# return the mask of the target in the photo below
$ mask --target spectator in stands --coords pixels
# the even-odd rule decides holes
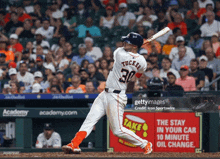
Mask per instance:
[[[69,87],[69,83],[65,81],[64,72],[60,70],[59,69],[56,73],[56,77],[57,77],[63,90],[66,90],[67,87]]]
[[[11,15],[10,20],[6,25],[4,28],[5,32],[7,33],[11,33],[15,31],[16,29],[16,28],[24,26],[23,25],[23,23],[19,21],[18,20],[18,16],[16,12],[11,12]]]
[[[48,18],[44,18],[42,21],[42,27],[38,28],[36,31],[35,35],[37,35],[37,33],[41,35],[42,35],[42,40],[45,39],[49,40],[53,38],[54,30],[54,26],[50,26],[50,20]]]
[[[64,90],[62,85],[59,79],[55,76],[52,78],[51,78],[49,82],[50,82],[49,86],[50,84],[50,87],[48,87],[46,93],[50,93],[51,87],[51,86],[56,85],[58,85],[61,91],[61,93],[64,93]]]
[[[103,57],[102,58],[106,59],[109,65],[110,62],[113,58],[113,53],[111,47],[107,46],[104,47]]]
[[[186,51],[186,55],[189,56],[190,60],[191,59],[195,58],[195,54],[191,48],[187,46],[184,46],[185,43],[185,40],[183,36],[178,36],[176,39],[176,43],[177,47],[172,48],[171,53],[170,51],[169,57],[171,60],[178,59],[178,50],[180,49],[178,49],[181,45],[181,47],[183,46],[185,47]]]
[[[89,61],[86,59],[84,59],[81,63],[81,68],[87,69],[88,67]],[[95,60],[95,65],[98,61],[99,64],[101,63],[97,60],[96,62]],[[99,66],[100,65],[98,65],[98,66]]]
[[[176,79],[177,79],[176,75],[173,71],[169,71],[167,74],[168,84],[166,88],[165,87],[165,91],[166,91],[168,92],[170,96],[183,96],[184,89],[183,88],[181,85],[177,85],[176,83]]]
[[[175,16],[178,12],[178,10],[174,8],[170,7],[167,9],[166,16],[166,20],[167,18],[168,22],[172,23],[170,22],[174,22],[174,18]],[[177,3],[178,3],[178,2],[177,1]]]
[[[31,0],[24,0],[23,3],[24,9],[27,14],[34,12],[34,7],[32,3],[31,5]]]
[[[106,11],[105,15],[100,18],[100,22],[99,26],[102,27],[106,27],[110,29],[114,27],[116,22],[115,16],[113,14],[113,8],[112,6],[108,6],[106,7]]]
[[[146,75],[145,74],[141,74],[143,75],[139,78],[138,77],[138,82],[140,87],[139,90],[144,90],[145,89],[146,91],[147,87],[147,83],[146,85],[148,79]]]
[[[103,72],[106,68],[108,70],[109,65],[108,67],[108,61],[105,59],[101,58],[100,61],[100,67],[98,69],[99,72],[102,73],[103,73]]]
[[[43,79],[43,75],[41,71],[36,71],[34,74],[34,79],[35,83],[39,83],[41,86],[44,93],[47,88],[47,86],[45,87]]]
[[[165,25],[166,27],[168,23],[168,21],[165,16],[166,12],[164,8],[160,10],[158,10],[158,11],[157,13],[156,11],[158,19],[153,22],[152,28],[157,32],[163,29]]]
[[[93,60],[94,61],[95,61],[102,57],[103,55],[103,54],[100,48],[98,47],[93,47],[93,39],[89,37],[87,37],[87,39],[86,37],[84,41],[86,46],[87,51],[86,56],[90,56]]]
[[[92,81],[86,81],[85,86],[86,92],[84,93],[91,94],[98,93],[94,86]]]
[[[160,54],[161,52],[161,47],[160,43],[155,40],[153,41],[152,41],[146,44],[142,45],[142,49],[143,48],[147,50],[149,54],[155,52],[153,53]],[[147,38],[150,38],[153,34],[154,36],[155,32],[154,29],[150,29],[149,31],[148,29]]]
[[[7,94],[6,91],[7,93],[7,89],[4,88],[7,88],[8,85],[9,87],[12,82],[16,83],[16,85],[17,85],[19,89],[19,93],[23,93],[23,92],[25,89],[24,85],[25,86],[23,82],[22,81],[18,82],[17,76],[17,72],[15,68],[11,68],[10,70],[9,68],[8,75],[9,73],[10,80],[5,83],[4,86],[3,93],[6,94]]]
[[[31,16],[29,14],[25,13],[24,9],[22,5],[20,5],[17,7],[18,21],[24,22],[26,19],[30,19],[31,21]]]
[[[181,30],[181,32],[183,36],[187,35],[187,26],[185,22],[184,22],[180,13],[177,13],[174,17],[174,22],[168,23],[168,27],[173,30],[174,28],[179,27]]]
[[[51,123],[45,123],[44,126],[44,132],[39,134],[37,138],[37,140],[35,146],[37,148],[61,148],[61,144],[62,144],[60,135],[56,132],[54,130],[54,128],[53,128]]]
[[[42,25],[42,24],[40,19],[36,19],[34,22],[34,24],[33,28],[38,29],[43,26]]]
[[[5,20],[4,22],[5,12],[4,11],[0,11],[0,26],[3,27],[6,25]]]
[[[95,85],[96,88],[98,86],[100,82],[106,81],[104,76],[102,75],[104,74],[102,74],[97,71],[97,69],[93,63],[92,63],[88,65],[88,71],[90,76],[89,77],[90,81],[91,79]]]
[[[206,9],[204,8],[200,8],[199,5],[198,1],[193,1],[192,8],[192,9],[187,11],[186,18],[187,19],[198,20],[206,11]]]
[[[10,85],[9,94],[14,94],[23,93],[19,91],[19,84],[16,82],[12,81],[11,83],[10,81]]]
[[[83,1],[79,1],[77,7],[77,24],[80,24],[78,25],[83,24],[84,24],[84,21],[85,23],[87,16],[88,18],[88,13],[86,9],[85,10],[84,2]]]
[[[148,51],[145,49],[141,49],[139,52],[140,55],[144,56],[145,59],[148,59]]]
[[[54,31],[53,38],[59,38],[63,36],[67,39],[70,39],[70,35],[71,36],[69,31],[67,27],[64,25],[63,24],[62,20],[60,19],[56,19],[55,22],[55,27]]]
[[[52,1],[52,5],[50,7],[52,13],[51,14],[51,18],[58,19],[63,17],[63,11],[60,10],[58,4],[56,0],[54,1]]]
[[[16,14],[16,8],[17,10],[16,5],[15,3],[10,3],[9,6],[9,13],[6,14],[4,19],[5,23],[8,23],[10,20],[12,12],[15,12]]]
[[[130,29],[134,26],[136,18],[134,14],[130,12],[127,11],[127,7],[128,8],[126,3],[121,3],[119,6],[119,12],[116,16],[117,22],[119,22],[115,25],[125,26],[130,28]]]
[[[206,12],[207,22],[200,27],[201,33],[202,31],[201,37],[210,37],[214,34],[212,33],[216,33],[216,31],[219,35],[220,31],[220,22],[214,19],[215,17],[215,16],[214,12],[208,11]]]
[[[65,48],[66,38],[63,36],[59,38],[58,44],[53,44],[51,48],[51,51],[54,53],[52,54],[56,53],[56,52],[59,48],[63,48],[64,49]]]
[[[22,53],[22,59],[20,59],[24,62],[29,65],[30,59],[31,61],[30,56],[30,52],[29,54],[28,50],[23,50]],[[17,62],[17,66],[19,67],[20,62],[21,61]]]
[[[0,51],[0,68],[3,70],[7,69],[8,63],[6,63],[6,57],[5,53],[1,53]]]
[[[31,93],[36,94],[44,93],[43,92],[43,90],[40,84],[38,83],[34,83],[32,86],[32,88]]]
[[[175,38],[179,36],[182,36],[181,29],[178,27],[177,27],[172,30],[173,32],[174,37],[175,35]]]
[[[211,41],[209,40],[204,40],[201,48],[199,51],[198,56],[206,55],[205,51],[208,47],[212,47]]]
[[[69,8],[68,4],[66,4],[61,0],[57,0],[58,9],[63,12],[64,12],[65,9]]]
[[[59,48],[56,53],[55,58],[55,63],[56,63],[55,67],[62,71],[64,71],[69,65],[69,61],[65,58],[64,49],[63,48]]]
[[[86,25],[82,24],[75,28],[76,31],[78,31],[78,36],[79,38],[88,37],[99,37],[101,36],[101,32],[99,28],[97,26],[93,25],[93,19],[90,17],[89,16],[86,20],[85,24]]]
[[[74,55],[74,52],[72,52],[72,46],[70,42],[66,42],[65,45],[65,47],[63,47],[65,52],[65,54],[67,58],[69,61],[70,62],[71,62]]]
[[[81,68],[79,72],[80,73],[81,83],[81,84],[85,85],[86,83],[89,79],[89,74],[87,70],[83,68]]]
[[[103,6],[102,6],[100,1],[99,0],[95,0],[91,1],[90,0],[86,0],[85,3],[90,6],[91,6],[89,12],[90,15],[93,15],[90,17],[92,17],[94,24],[94,25],[98,26],[100,22],[100,18],[102,14],[103,15],[104,14],[104,10]]]
[[[46,34],[44,34],[38,29],[35,33],[36,39],[37,40],[33,42],[33,46],[34,50],[33,48],[33,53],[36,53],[36,49],[37,45],[41,45],[43,48],[43,53],[46,54],[48,53],[48,49],[50,48],[49,42],[45,40],[43,40],[43,36]]]
[[[16,58],[17,56],[17,61],[20,61],[21,59],[23,47],[18,41],[18,36],[15,34],[11,34],[10,37],[10,45],[8,46],[8,50],[13,52],[15,56]]]
[[[205,76],[205,90],[209,90],[210,89],[206,87],[208,86],[211,81],[212,83],[213,75],[213,70],[207,67],[208,62],[208,58],[207,57],[203,55],[203,57],[202,55],[199,59],[199,70],[204,72]]]
[[[207,3],[208,4],[212,4],[213,7],[214,5],[214,4],[212,0],[198,0],[199,6],[201,8],[206,8]]]
[[[178,48],[178,53],[179,57],[174,59],[172,62],[172,68],[178,71],[179,71],[182,65],[186,65],[189,66],[190,64],[190,62],[191,58],[187,55],[186,54],[186,49],[184,45],[180,45]]]
[[[33,52],[33,42],[32,41],[28,41],[26,44],[25,49],[23,50],[28,50],[28,51],[31,55]]]
[[[34,8],[33,12],[29,13],[29,15],[30,15],[32,20],[35,20],[35,23],[37,19],[42,19],[43,16],[44,18],[44,13],[41,12],[41,4],[39,2],[35,2],[37,3],[34,3],[33,8]]]
[[[36,59],[36,63],[35,70],[38,71],[43,72],[41,73],[45,74],[45,67],[43,66],[44,60],[43,56],[42,55],[38,55]]]
[[[6,56],[5,62],[6,61],[7,62],[14,61],[15,57],[14,58],[14,53],[11,51],[7,49],[7,46],[6,41],[0,41],[0,52],[5,54]]]
[[[79,44],[78,48],[79,52],[79,55],[77,56],[73,56],[72,61],[78,63],[76,64],[81,65],[82,61],[85,59],[86,59],[90,62],[88,63],[93,63],[94,62],[91,56],[89,56],[85,55],[87,50],[86,49],[86,45],[84,44]]]
[[[71,86],[66,89],[66,93],[85,93],[86,92],[85,87],[86,86],[79,83],[81,83],[80,76],[76,75],[73,75],[71,83],[72,83],[72,86]]]
[[[80,72],[80,67],[77,63],[73,63],[70,67],[71,71],[72,72],[65,77],[67,82],[71,83],[71,79],[73,75],[80,75],[79,70]]]
[[[41,45],[37,45],[36,47],[36,51],[35,54],[31,54],[30,57],[32,59],[36,61],[37,56],[40,55],[44,57],[45,57],[43,47]]]
[[[220,63],[219,59],[217,59],[213,56],[215,56],[215,53],[214,53],[212,48],[210,47],[208,47],[205,51],[206,55],[208,59],[208,62],[207,67],[213,70],[214,74],[214,79],[218,76],[220,75]]]
[[[173,47],[174,48],[176,46],[175,43],[175,36],[173,35],[169,35],[169,36],[166,42],[163,46],[162,50],[162,54],[169,55]]]
[[[25,91],[26,90],[30,89],[28,87],[32,85],[34,81],[34,77],[33,74],[29,73],[27,70],[27,64],[25,62],[21,62],[19,66],[19,72],[17,74],[17,78],[19,82],[20,82],[20,81],[24,83],[25,87]]]
[[[218,33],[214,33],[211,38],[212,46],[213,50],[215,54],[216,55],[217,54],[218,56],[217,52],[218,48],[219,50],[220,44],[219,37]],[[217,57],[217,56],[216,56],[216,57]]]
[[[144,24],[139,23],[141,24],[137,24],[137,33],[140,34],[145,40],[147,38],[147,34],[145,26],[142,25]]]
[[[158,61],[158,55],[157,54],[153,52],[153,53],[150,54],[148,58],[151,62],[152,68],[154,67],[158,67],[161,68],[161,66]]]
[[[153,67],[152,70],[153,79],[155,77],[161,79],[159,80],[163,81],[164,86],[168,85],[167,84],[167,78],[161,77],[160,74],[160,69],[157,67]]]
[[[73,16],[72,11],[72,10],[68,8],[66,8],[63,12],[63,18],[61,18],[63,23],[63,25],[64,25],[68,28],[69,32],[73,32],[75,27],[77,26],[77,22],[75,14]]]
[[[49,87],[50,80],[53,78],[54,78],[53,72],[54,73],[55,73],[55,69],[53,65],[49,65],[45,66],[45,74],[46,76],[45,85],[49,85],[47,86]]]
[[[45,66],[43,67],[49,66],[47,65],[52,65],[54,68],[56,65],[56,61],[55,63],[54,54],[53,56],[52,52],[48,52],[50,53],[46,54],[45,61],[43,65]]]
[[[138,23],[136,24],[143,24],[143,26],[147,27],[145,26],[147,26],[151,28],[154,21],[157,20],[157,16],[156,15],[152,15],[151,9],[147,6],[145,6],[143,13],[143,15],[139,15],[136,22]]]
[[[34,35],[32,30],[31,29],[31,20],[29,19],[28,19],[24,20],[24,22],[23,27],[21,27],[17,28],[15,32],[19,37],[20,38],[34,38]]]
[[[57,85],[52,85],[50,88],[50,93],[53,94],[61,94],[62,93],[59,86]]]
[[[213,7],[211,3],[210,3],[205,6],[207,7],[202,9],[205,10],[205,14],[204,12],[199,19],[198,24],[201,25],[207,22],[208,20],[206,16],[206,12],[209,11],[213,12],[214,8],[214,5]],[[218,20],[218,18],[216,19],[215,17],[215,20]]]
[[[201,71],[198,69],[199,63],[197,59],[192,59],[190,63],[190,67],[191,71],[189,74],[189,76],[191,76],[195,78],[196,86],[197,90],[201,90],[201,87],[202,89],[205,85],[205,73],[202,71]]]
[[[173,73],[174,73],[176,78],[179,78],[180,76],[178,72],[179,71],[174,70],[176,69],[171,68],[172,61],[167,57],[164,57],[162,61],[162,69],[160,71],[160,77],[165,78],[167,78],[167,73],[171,71]]]
[[[189,67],[186,65],[182,65],[180,68],[180,78],[177,79],[175,83],[175,84],[179,85],[183,87],[184,91],[196,91],[196,87],[195,82],[196,84],[194,77],[192,77],[188,76],[189,72]]]
[[[145,72],[144,73],[148,80],[149,79],[153,77],[152,71],[153,65],[153,64],[149,59],[145,60],[147,61],[147,68]]]
[[[201,38],[201,31],[199,30],[195,30],[197,31],[193,32],[192,36],[190,37],[190,41],[188,43],[188,47],[189,47],[193,49],[201,49],[202,47],[202,45],[204,41],[205,40]],[[197,55],[198,57],[198,54]]]
[[[218,1],[216,1],[216,3],[214,11],[216,14],[217,19],[219,20],[220,18],[220,2]]]

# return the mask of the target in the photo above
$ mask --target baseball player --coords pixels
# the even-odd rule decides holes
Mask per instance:
[[[53,128],[51,124],[52,123],[45,123],[44,126],[44,132],[39,134],[37,138],[36,144],[36,148],[60,148],[61,146],[61,138],[59,134],[53,130]]]
[[[147,64],[145,58],[141,55],[137,54],[137,50],[142,46],[143,42],[142,36],[136,33],[132,32],[127,35],[122,37],[124,46],[119,48],[114,51],[114,63],[112,71],[110,72],[106,82],[106,87],[104,91],[100,93],[98,97],[95,100],[88,115],[87,116],[79,131],[68,145],[63,146],[62,149],[65,153],[79,153],[82,151],[79,147],[80,143],[90,134],[94,126],[98,121],[102,117],[106,114],[110,123],[110,127],[114,135],[123,139],[135,145],[139,146],[143,149],[145,154],[148,154],[152,152],[152,143],[139,137],[133,132],[126,128],[122,125],[124,109],[126,105],[127,101],[127,97],[125,93],[127,88],[127,85],[131,78],[135,75],[139,78],[143,72],[147,69]]]

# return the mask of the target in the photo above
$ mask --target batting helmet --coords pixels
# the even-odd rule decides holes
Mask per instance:
[[[127,43],[135,45],[139,47],[140,48],[143,44],[143,38],[140,34],[133,32],[130,33],[126,36],[122,36],[121,40],[122,38],[122,41],[128,42]]]

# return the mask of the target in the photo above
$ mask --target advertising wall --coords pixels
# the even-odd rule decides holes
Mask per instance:
[[[124,127],[133,131],[139,136],[144,139],[150,141],[153,145],[153,151],[156,152],[197,152],[197,153],[201,152],[202,140],[202,118],[200,113],[157,113],[135,112],[125,112],[124,114],[123,123],[122,121]],[[108,125],[108,139],[107,144],[109,152],[144,152],[141,148],[113,135]]]

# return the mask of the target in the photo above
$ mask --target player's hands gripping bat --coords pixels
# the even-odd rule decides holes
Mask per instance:
[[[158,37],[162,36],[167,33],[171,30],[169,27],[165,27],[165,28],[161,30],[146,40],[143,45],[148,43],[158,38]]]

